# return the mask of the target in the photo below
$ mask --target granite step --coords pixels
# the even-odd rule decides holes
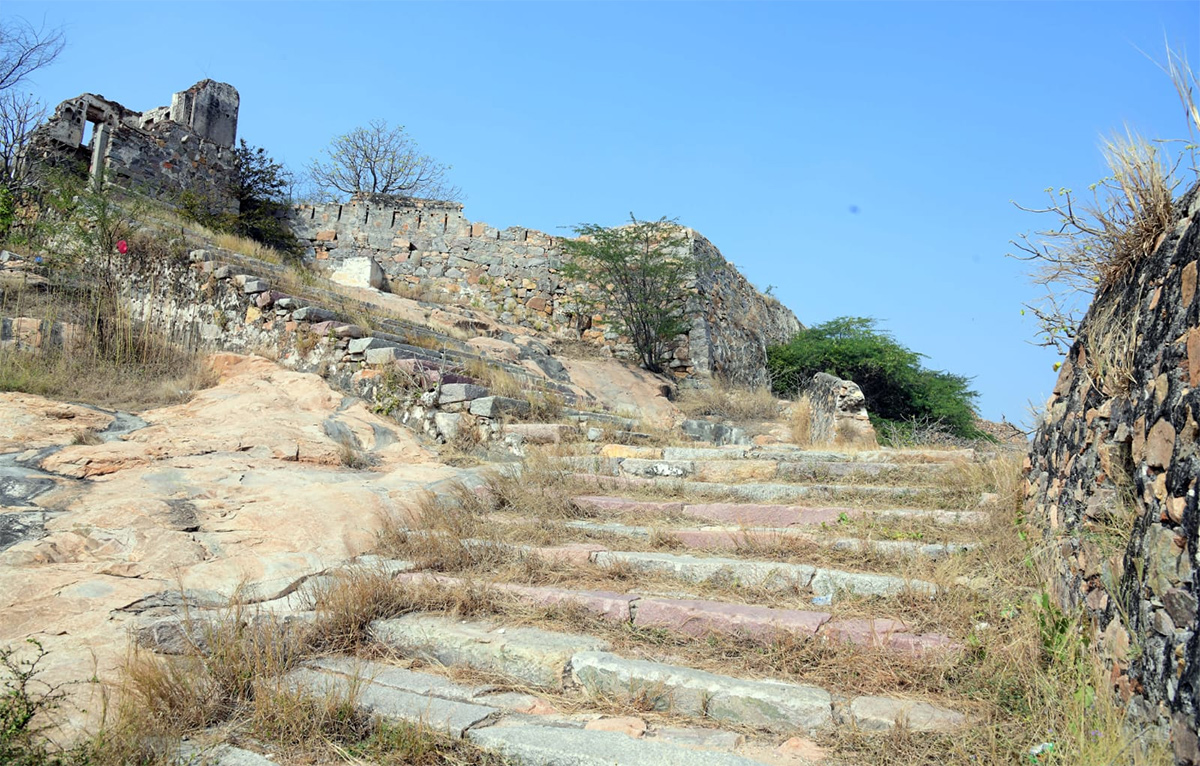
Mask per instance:
[[[697,481],[667,476],[652,478],[620,476],[564,471],[565,475],[580,484],[607,492],[615,490],[665,488],[676,494],[695,497],[716,496],[733,497],[741,501],[754,503],[794,501],[809,497],[849,496],[877,502],[882,501],[891,503],[917,499],[936,499],[940,502],[953,502],[958,493],[953,490],[937,486],[924,487],[854,484],[810,484],[744,481],[733,483]]]
[[[713,556],[705,557],[671,553],[655,552],[599,551],[592,556],[593,563],[603,567],[628,566],[637,570],[666,574],[687,582],[700,583],[709,581],[740,586],[754,586],[774,590],[811,590],[815,595],[832,597],[844,592],[869,596],[889,596],[911,591],[930,597],[936,596],[939,590],[935,584],[917,579],[908,579],[894,575],[844,571],[804,564]]]
[[[556,458],[557,464],[594,474],[617,477],[650,479],[659,478],[684,479],[707,483],[729,483],[778,480],[792,482],[839,480],[865,482],[867,486],[876,486],[870,482],[909,481],[926,489],[959,469],[957,464],[930,464],[846,461],[784,461],[750,458],[727,460],[675,460],[635,457],[606,457],[602,456],[569,456]],[[631,448],[626,451],[635,454],[649,454],[654,448]],[[633,451],[645,449],[645,453]]]
[[[776,732],[812,731],[837,726],[834,695],[819,687],[786,681],[737,678],[683,666],[618,656],[595,638],[527,628],[510,628],[486,621],[462,621],[444,616],[413,614],[371,622],[371,634],[378,642],[405,655],[437,660],[451,666],[466,667],[501,674],[538,688],[577,690],[590,698],[627,700],[657,711]],[[842,704],[843,717],[854,727],[861,721],[883,728],[890,717],[893,726],[916,719],[930,730],[952,730],[967,722],[963,714],[927,703],[883,697],[855,697]]]
[[[781,444],[762,446],[686,447],[664,447],[632,446],[624,444],[605,444],[592,448],[593,454],[608,458],[639,458],[672,461],[711,461],[760,460],[780,462],[859,463],[901,464],[906,466],[960,464],[976,462],[979,456],[973,449],[922,450],[918,449],[885,449],[852,452],[801,448],[795,445]]]
[[[571,520],[562,522],[563,527],[586,534],[611,535],[643,541],[668,540],[686,547],[701,550],[724,550],[753,549],[769,546],[785,545],[792,542],[852,552],[868,553],[887,558],[907,558],[918,557],[939,560],[971,551],[979,545],[974,542],[924,542],[917,540],[862,539],[849,537],[829,538],[791,527],[705,525],[700,527],[649,526],[597,521]],[[496,516],[495,520],[505,524],[537,523],[537,519],[528,517]]]
[[[496,549],[513,553],[516,557],[535,556],[548,560],[576,564],[593,564],[605,567],[625,565],[641,570],[663,573],[694,583],[709,581],[757,586],[777,590],[810,589],[817,596],[835,596],[841,593],[871,596],[889,596],[910,590],[929,597],[937,596],[939,588],[932,583],[918,579],[907,579],[893,575],[851,571],[794,563],[714,556],[704,557],[662,552],[614,551],[598,545],[583,543],[535,547],[481,539],[463,539],[458,542],[467,549]],[[450,537],[449,533],[415,529],[410,535]]]
[[[897,651],[915,655],[930,651],[956,651],[962,647],[944,634],[914,634],[903,621],[886,618],[835,619],[829,612],[787,609],[700,599],[660,597],[610,591],[577,590],[547,586],[533,586],[504,582],[490,582],[487,586],[509,594],[525,602],[542,606],[570,605],[581,608],[603,619],[637,628],[658,628],[702,638],[712,635],[726,635],[768,645],[782,636],[818,639]],[[462,587],[473,582],[462,578],[425,572],[399,574],[399,582]]]
[[[571,498],[578,507],[590,510],[634,514],[679,515],[729,524],[778,527],[807,526],[835,523],[841,519],[918,520],[942,525],[975,524],[986,523],[989,514],[982,511],[967,511],[932,509],[898,508],[867,509],[835,506],[809,506],[773,503],[738,503],[726,502],[694,503],[679,501],[648,501],[608,495],[586,495]]]

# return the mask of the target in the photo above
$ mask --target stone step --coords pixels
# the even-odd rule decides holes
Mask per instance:
[[[505,675],[536,687],[558,689],[568,680],[592,698],[627,700],[657,711],[780,732],[822,729],[835,726],[835,698],[827,691],[815,686],[772,680],[741,679],[677,665],[623,657],[610,653],[599,639],[527,628],[505,628],[489,622],[458,620],[442,616],[416,614],[372,622],[371,633],[381,644],[409,655]],[[914,719],[930,729],[948,730],[966,723],[962,714],[930,704],[882,697],[855,697],[843,706],[853,719],[883,728],[890,719],[893,726]],[[438,717],[426,716],[425,721],[444,720],[455,727],[483,711],[453,707],[443,714],[440,707]],[[409,702],[385,703],[377,696],[368,698],[378,711],[404,709]],[[487,720],[499,714],[498,707],[446,700],[497,711],[479,720]],[[458,730],[484,731],[473,722]],[[334,675],[313,669],[301,669],[328,678]],[[391,690],[413,695],[410,686]],[[471,735],[472,740],[483,745],[487,738]],[[482,700],[477,692],[471,699]]]
[[[956,650],[962,647],[942,634],[914,634],[902,621],[884,618],[862,619],[835,619],[827,612],[784,609],[699,599],[666,598],[608,591],[575,590],[544,586],[532,586],[493,581],[488,586],[515,596],[524,601],[542,606],[567,604],[579,607],[610,621],[628,624],[636,628],[659,628],[703,638],[711,634],[728,635],[768,644],[783,634],[804,638],[808,637],[917,654],[929,651]],[[466,579],[426,572],[399,574],[398,581],[413,583],[434,583],[450,587],[461,587],[471,583]]]
[[[635,738],[620,732],[525,722],[518,725],[500,725],[474,729],[467,733],[469,740],[481,747],[498,753],[515,763],[527,766],[761,766],[762,761],[749,759],[733,753],[700,750],[686,744],[678,744],[662,738]]]
[[[290,671],[283,682],[294,690],[311,696],[324,697],[334,694],[353,700],[357,707],[372,715],[377,715],[383,718],[424,725],[460,739],[469,728],[499,716],[501,712],[500,708],[433,696],[427,693],[389,685],[367,678],[305,667]]]
[[[710,581],[741,586],[755,586],[775,590],[809,589],[817,596],[834,596],[842,592],[871,596],[891,596],[910,590],[932,598],[939,592],[936,585],[926,581],[883,574],[850,572],[801,564],[721,557],[702,557],[683,554],[652,552],[599,551],[591,559],[599,566],[629,566],[638,570],[667,574],[687,582],[699,583]]]
[[[795,484],[748,481],[733,483],[694,481],[668,477],[648,478],[565,472],[573,481],[605,491],[665,487],[675,493],[692,496],[731,496],[743,501],[755,503],[798,500],[805,497],[837,495],[892,502],[924,496],[931,496],[952,499],[955,491],[941,487],[928,487],[846,484]]]
[[[937,560],[965,553],[977,547],[975,542],[928,543],[911,540],[882,540],[851,538],[827,538],[794,528],[786,527],[719,526],[685,527],[648,526],[578,520],[562,521],[564,527],[586,533],[613,535],[646,541],[656,538],[670,540],[689,548],[704,550],[732,550],[784,544],[792,541],[840,550],[869,553],[888,558],[904,558],[919,557]],[[535,519],[524,517],[496,517],[502,523],[535,523]]]
[[[792,445],[779,444],[759,447],[742,447],[738,446],[709,448],[677,447],[664,447],[656,457],[667,460],[733,460],[746,459],[785,462],[826,462],[920,464],[970,463],[976,460],[976,452],[970,449],[936,450],[900,450],[884,449],[869,451],[847,452],[832,450],[817,450],[805,449]]]
[[[696,718],[705,717],[718,721],[778,731],[815,730],[832,726],[832,696],[820,687],[774,681],[759,681],[739,679],[684,667],[643,660],[628,659],[607,652],[580,651],[571,660],[572,678],[592,696],[633,700],[652,709]]]
[[[448,666],[461,665],[502,673],[536,687],[559,688],[563,686],[570,658],[574,652],[582,650],[605,650],[610,647],[605,641],[588,636],[557,633],[531,628],[496,628],[486,623],[460,623],[435,615],[409,614],[401,617],[373,622],[370,627],[373,638],[380,643],[405,653]]]
[[[354,694],[358,707],[366,713],[426,726],[459,738],[464,736],[484,749],[496,751],[518,763],[540,764],[589,763],[593,761],[562,760],[596,753],[597,763],[636,766],[643,764],[711,764],[715,766],[754,766],[762,762],[727,753],[745,744],[745,736],[732,732],[710,729],[659,727],[648,729],[640,719],[608,719],[592,714],[569,716],[559,714],[536,695],[502,691],[493,685],[456,683],[443,676],[346,656],[313,659],[285,679],[292,687],[311,694]],[[220,766],[238,766],[235,761]]]
[[[466,548],[495,548],[513,552],[519,557],[536,556],[545,560],[577,564],[594,564],[608,567],[625,564],[641,570],[665,573],[686,581],[699,583],[711,580],[780,590],[809,589],[817,596],[834,596],[841,592],[871,596],[890,596],[909,590],[932,597],[938,593],[937,585],[918,579],[906,579],[894,575],[847,571],[802,564],[739,558],[701,557],[670,553],[608,550],[602,546],[584,543],[535,547],[481,539],[463,539],[459,542]],[[413,530],[409,535],[450,537],[448,533],[425,530]]]
[[[843,461],[784,461],[749,458],[729,460],[674,460],[634,457],[608,457],[602,456],[569,456],[557,458],[555,462],[574,470],[582,470],[592,474],[620,477],[649,479],[658,478],[687,479],[708,483],[729,483],[778,480],[796,482],[841,479],[849,481],[872,482],[906,480],[917,482],[926,488],[958,469],[955,464],[931,464]],[[651,448],[624,448],[625,453],[641,454],[657,451]]]
[[[728,524],[777,527],[806,526],[835,523],[842,519],[912,519],[945,525],[980,524],[988,520],[987,512],[904,508],[871,509],[767,503],[690,503],[679,501],[647,501],[607,495],[588,495],[571,498],[576,505],[585,509],[632,514],[680,515]]]

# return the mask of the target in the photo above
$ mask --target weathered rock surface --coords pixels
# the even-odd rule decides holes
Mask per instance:
[[[143,413],[147,426],[111,443],[66,446],[41,460],[41,470],[59,473],[63,487],[34,501],[54,501],[56,512],[45,516],[42,533],[28,536],[0,552],[0,645],[15,645],[33,636],[50,649],[43,678],[50,682],[84,680],[94,675],[110,681],[126,650],[126,638],[143,608],[158,595],[183,590],[216,604],[239,592],[243,598],[268,599],[285,593],[299,580],[369,550],[383,515],[406,513],[418,489],[458,473],[440,464],[407,433],[330,389],[318,376],[285,371],[264,359],[220,354],[213,359],[222,381],[185,404]],[[113,417],[29,397],[8,396],[0,404],[0,444],[64,444],[74,439],[69,420],[103,429]],[[354,471],[340,465],[340,442],[329,434],[349,434],[377,464],[375,471]],[[91,685],[69,686],[75,702],[94,711],[100,707],[86,704]],[[73,412],[73,418],[45,417],[47,412]],[[44,420],[51,426],[39,436],[36,426]]]

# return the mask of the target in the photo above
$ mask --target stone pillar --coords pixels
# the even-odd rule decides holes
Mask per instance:
[[[106,153],[111,137],[111,127],[105,122],[100,122],[95,125],[92,143],[92,154],[90,166],[90,173],[93,183],[99,182],[106,166]]]
[[[805,394],[811,406],[811,442],[813,446],[831,446],[873,448],[878,446],[877,439],[866,408],[865,398],[857,384],[825,373],[817,373],[813,378]]]

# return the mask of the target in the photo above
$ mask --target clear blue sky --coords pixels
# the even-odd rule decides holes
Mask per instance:
[[[632,211],[642,218],[675,217],[704,234],[761,289],[770,285],[806,325],[845,315],[871,316],[935,368],[973,377],[984,417],[1026,420],[1026,403],[1043,401],[1053,386],[1055,354],[1028,344],[1036,328],[1019,308],[1037,295],[1009,253],[1009,239],[1045,223],[1011,205],[1041,203],[1046,186],[1082,189],[1105,174],[1098,139],[1127,124],[1153,137],[1183,137],[1187,126],[1169,81],[1142,52],[1162,61],[1165,40],[1200,64],[1200,2],[940,3],[261,3],[6,3],[0,13],[65,26],[70,45],[53,67],[38,73],[32,89],[51,105],[83,92],[99,93],[138,111],[169,103],[170,94],[206,77],[235,84],[241,94],[240,136],[298,170],[333,136],[377,117],[405,125],[424,149],[449,165],[466,194],[467,218],[503,227],[517,224],[559,234],[576,222],[619,223]]]

